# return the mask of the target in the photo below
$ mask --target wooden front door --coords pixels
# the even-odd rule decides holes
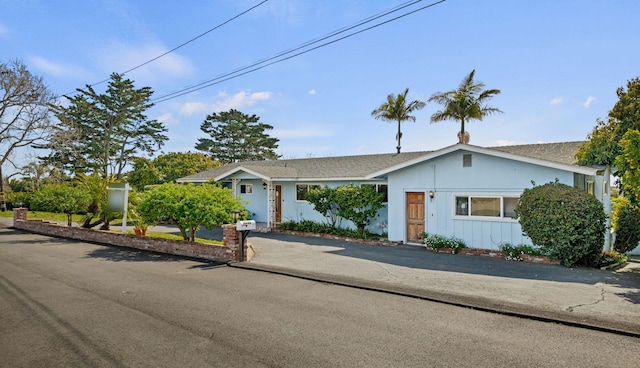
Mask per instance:
[[[276,223],[281,223],[282,221],[282,186],[280,185],[276,185],[275,188],[275,219]]]
[[[406,192],[406,213],[407,235],[407,243],[420,243],[420,234],[425,231],[425,192]]]

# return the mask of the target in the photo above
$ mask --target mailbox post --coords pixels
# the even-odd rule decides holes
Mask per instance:
[[[236,231],[240,232],[240,250],[239,252],[240,262],[243,262],[245,258],[245,251],[244,253],[245,246],[245,242],[250,230],[256,230],[256,224],[255,220],[244,220],[242,221],[236,221]]]

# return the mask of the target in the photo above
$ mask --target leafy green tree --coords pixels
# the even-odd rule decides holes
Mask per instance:
[[[327,186],[320,188],[313,188],[307,193],[306,200],[313,205],[315,210],[327,218],[328,224],[335,228],[338,220],[338,205],[336,201],[336,189],[330,188]]]
[[[85,211],[91,200],[90,195],[80,188],[67,183],[56,185],[44,186],[34,193],[31,199],[31,205],[33,210],[37,210],[51,212],[63,213],[67,214],[68,226],[72,226],[72,215]]]
[[[397,122],[397,132],[396,136],[397,144],[397,153],[400,153],[401,149],[401,139],[402,135],[401,128],[401,123],[405,121],[411,121],[415,122],[415,116],[411,115],[414,111],[419,110],[425,107],[425,103],[419,100],[407,101],[407,95],[410,88],[406,88],[403,93],[396,95],[390,93],[387,97],[387,101],[382,104],[370,113],[377,119],[393,122]]]
[[[40,147],[51,150],[50,156],[43,158],[45,162],[62,165],[71,172],[98,173],[105,178],[112,176],[120,180],[123,176],[125,167],[140,153],[153,154],[168,138],[164,133],[168,132],[161,122],[148,119],[144,112],[154,105],[150,101],[152,90],[148,87],[136,89],[132,81],[114,73],[111,77],[105,93],[98,93],[88,84],[85,89],[77,89],[78,94],[68,97],[69,107],[58,106],[53,109],[60,122],[59,129],[49,143]]]
[[[531,188],[524,191],[515,210],[524,234],[530,237],[532,242],[552,257],[560,260],[563,265],[572,266],[578,263],[587,264],[592,256],[599,254],[603,250],[606,219],[602,203],[584,191],[557,182],[553,182]]]
[[[365,235],[366,227],[377,214],[378,210],[384,207],[383,200],[384,195],[378,192],[371,186],[365,186],[345,185],[336,188],[335,197],[338,209],[337,214],[342,217],[353,222],[357,228],[359,233],[363,236]]]
[[[190,153],[170,152],[159,156],[152,160],[144,158],[138,158],[134,160],[133,169],[127,176],[128,182],[139,190],[143,190],[145,186],[174,182],[179,178],[197,173],[206,170],[218,167],[222,164],[201,153]]]
[[[458,133],[459,143],[468,143],[469,138],[465,128],[465,123],[474,119],[482,121],[484,117],[494,113],[501,113],[502,111],[496,108],[485,105],[485,102],[501,92],[499,89],[484,89],[485,83],[474,81],[475,69],[469,75],[464,78],[457,89],[446,92],[438,92],[434,94],[429,98],[428,102],[436,101],[439,104],[443,105],[443,109],[438,111],[431,116],[431,123],[447,120],[455,120],[460,122],[461,126],[460,132]]]
[[[201,226],[208,228],[232,221],[232,211],[241,210],[241,218],[246,218],[247,211],[240,199],[234,197],[232,190],[213,184],[204,184],[199,186],[165,183],[146,192],[144,197],[137,207],[137,212],[151,224],[161,218],[175,224],[179,228],[184,240],[195,241],[195,234]]]
[[[212,138],[199,138],[195,149],[208,153],[212,158],[225,164],[233,162],[242,161],[275,160],[280,157],[275,151],[278,146],[279,139],[271,137],[265,132],[274,129],[271,125],[259,122],[259,118],[255,115],[250,116],[236,110],[232,109],[226,112],[214,113],[208,116],[201,125],[201,130]]]
[[[623,195],[628,198],[631,203],[636,206],[640,206],[640,131],[633,129],[629,129],[622,137],[619,143],[620,151],[614,162],[619,177]]]
[[[5,212],[6,206],[4,194],[6,189],[2,168],[7,164],[16,165],[12,160],[13,155],[22,148],[44,143],[52,133],[55,125],[48,107],[55,101],[56,97],[47,87],[42,78],[31,74],[22,61],[15,60],[8,63],[0,63],[0,210]]]
[[[608,115],[608,119],[605,121],[597,118],[597,124],[588,136],[588,140],[579,147],[576,157],[578,164],[585,165],[600,165],[613,166],[616,159],[620,153],[621,149],[619,143],[623,138],[624,134],[630,129],[640,130],[640,105],[638,102],[640,99],[640,78],[636,77],[628,81],[626,88],[620,86],[616,92],[618,100]]]
[[[617,252],[625,253],[631,251],[637,247],[640,241],[640,207],[631,203],[627,197],[622,196],[613,199],[613,209],[611,215],[611,224],[616,235],[613,247]]]

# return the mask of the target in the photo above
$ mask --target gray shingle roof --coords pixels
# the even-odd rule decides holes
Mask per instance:
[[[489,147],[490,149],[528,157],[534,158],[571,165],[575,165],[576,161],[574,156],[583,141],[575,141],[571,142],[550,143],[536,144],[517,145],[509,146]]]
[[[298,159],[263,161],[247,161],[228,164],[218,168],[202,172],[179,179],[180,182],[200,182],[218,178],[227,175],[234,170],[241,167],[268,178],[275,179],[353,179],[362,178],[372,173],[380,171],[426,155],[434,151],[423,151],[421,152],[409,152],[397,154],[381,154]],[[489,149],[532,158],[571,165],[575,163],[574,154],[581,142],[564,142],[560,143],[534,144],[494,147],[489,147]]]

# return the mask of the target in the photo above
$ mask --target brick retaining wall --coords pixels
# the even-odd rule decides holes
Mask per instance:
[[[27,208],[16,208],[14,212],[14,228],[40,234],[83,241],[126,247],[156,252],[222,262],[240,261],[240,235],[235,229],[235,225],[223,225],[223,231],[224,237],[222,246],[193,242],[164,239],[118,233],[107,231],[87,229],[62,225],[39,220],[27,220]],[[250,260],[253,255],[253,248],[247,241],[245,248],[243,261]]]

